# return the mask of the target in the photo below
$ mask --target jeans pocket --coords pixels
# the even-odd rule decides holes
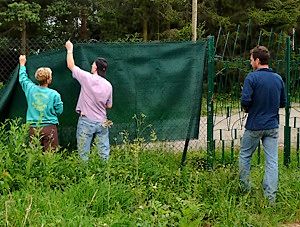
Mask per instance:
[[[77,128],[78,134],[83,134],[90,135],[94,133],[94,127],[96,126],[91,123],[82,119],[81,118],[78,122]]]
[[[272,129],[268,131],[269,136],[276,139],[277,138],[279,137],[279,129],[277,128],[273,129]]]
[[[255,131],[249,130],[249,135],[253,138],[257,138],[261,137],[262,133],[262,131],[258,130],[260,131]]]

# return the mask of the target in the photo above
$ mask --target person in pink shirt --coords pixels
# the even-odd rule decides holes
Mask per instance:
[[[97,146],[100,157],[106,160],[109,158],[110,149],[108,123],[106,109],[112,108],[112,86],[110,82],[105,79],[106,73],[108,66],[106,59],[102,58],[98,58],[92,63],[91,72],[84,71],[77,66],[76,67],[73,55],[73,45],[71,41],[67,41],[65,45],[67,52],[67,66],[72,72],[72,76],[81,84],[81,89],[76,108],[76,111],[79,115],[76,135],[78,152],[80,157],[85,161],[88,161],[89,157],[90,149],[93,138],[95,138],[95,142]]]

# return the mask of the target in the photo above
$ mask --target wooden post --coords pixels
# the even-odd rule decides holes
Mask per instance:
[[[192,41],[196,41],[197,39],[197,0],[193,0],[192,3]]]

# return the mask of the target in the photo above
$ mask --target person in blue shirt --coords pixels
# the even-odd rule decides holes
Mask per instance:
[[[30,138],[35,135],[39,133],[40,141],[44,151],[55,150],[58,146],[58,132],[57,134],[58,117],[63,111],[63,103],[60,94],[56,91],[48,87],[52,81],[52,72],[50,68],[38,68],[35,74],[35,77],[39,84],[37,85],[31,81],[28,77],[26,70],[26,55],[20,55],[19,60],[20,67],[19,72],[19,81],[22,88],[25,94],[28,106],[26,116],[26,123],[30,124]]]
[[[248,74],[245,79],[241,99],[241,106],[248,114],[244,133],[241,141],[241,145],[239,157],[239,176],[242,184],[246,190],[250,190],[251,187],[249,178],[250,172],[251,160],[252,156],[261,139],[264,150],[265,158],[265,172],[263,182],[264,195],[268,199],[270,203],[274,203],[276,199],[276,194],[278,187],[278,157],[279,115],[279,108],[285,107],[286,103],[286,97],[283,79],[269,67],[268,63],[270,56],[270,54],[267,48],[263,46],[257,46],[250,51],[250,61],[253,71]]]

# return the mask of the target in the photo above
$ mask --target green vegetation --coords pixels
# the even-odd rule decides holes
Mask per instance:
[[[227,93],[223,94],[216,95],[213,101],[214,101],[214,114],[218,116],[219,115],[224,115],[228,116],[228,117],[238,113],[241,111],[240,102],[240,98],[232,97],[231,94],[225,94]],[[207,116],[207,99],[206,97],[202,97],[201,108],[201,116]]]
[[[275,206],[269,206],[263,197],[260,183],[262,178],[262,166],[253,166],[253,176],[255,188],[250,194],[244,194],[238,187],[237,169],[236,164],[225,166],[217,166],[215,170],[209,171],[202,169],[205,164],[205,152],[193,152],[188,154],[188,161],[185,167],[181,172],[179,166],[181,153],[174,153],[158,147],[149,151],[138,140],[132,144],[125,143],[114,148],[109,162],[105,163],[94,154],[89,163],[81,163],[75,151],[63,151],[56,153],[43,153],[36,140],[33,144],[27,145],[27,134],[28,126],[20,125],[19,121],[8,121],[0,127],[0,226],[7,226],[179,226],[276,226],[283,223],[292,223],[300,220],[300,195],[299,170],[295,167],[285,168],[280,165],[280,187],[278,195],[278,201]]]
[[[103,41],[116,41],[134,35],[140,40],[146,41],[153,40],[191,40],[191,27],[192,1],[182,0],[124,0],[120,1],[108,0],[33,0],[19,1],[0,1],[0,34],[11,37],[22,37],[23,41],[27,37],[43,37],[47,36],[51,39],[61,38],[65,40],[69,38],[78,38],[81,40],[95,39]],[[257,31],[254,37],[258,37],[259,29],[265,29],[269,32],[272,27],[277,34],[281,31],[287,34],[291,33],[292,28],[299,29],[298,23],[300,14],[299,0],[271,0],[263,1],[255,0],[251,1],[243,0],[239,1],[229,0],[198,0],[198,33],[199,37],[205,37],[210,34],[217,34],[220,26],[227,31],[231,31],[236,32],[237,25],[246,25],[251,19],[252,27]],[[246,31],[243,31],[241,36],[245,36]]]

